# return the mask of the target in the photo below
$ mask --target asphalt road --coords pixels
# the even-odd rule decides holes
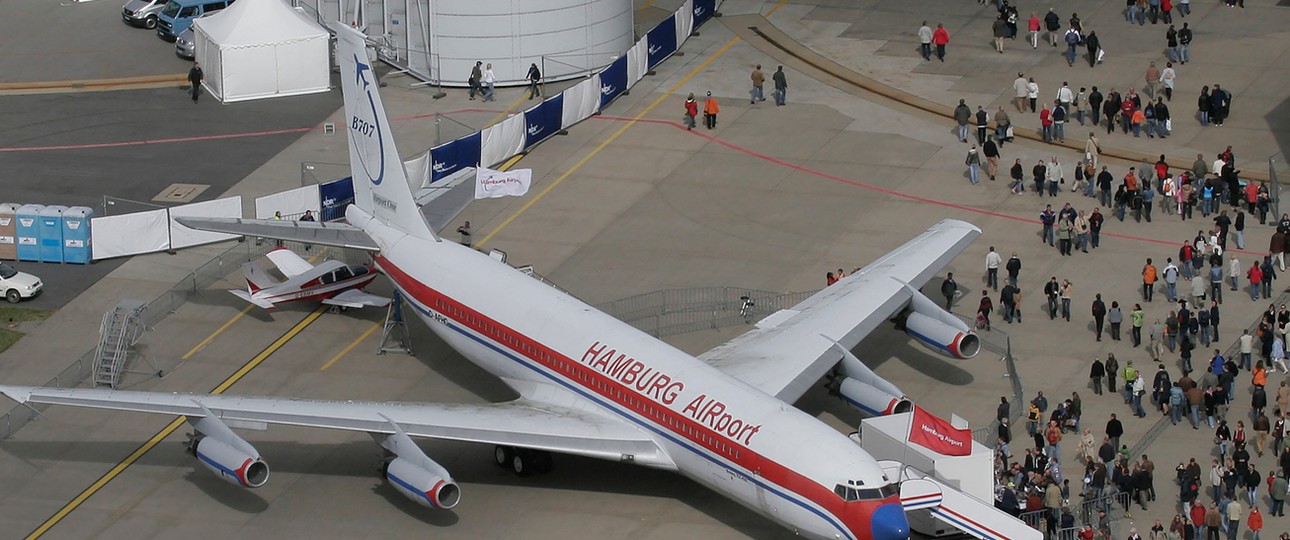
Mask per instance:
[[[195,200],[214,199],[277,154],[342,105],[339,90],[320,94],[222,105],[207,94],[195,106],[181,87],[157,89],[0,97],[0,149],[4,178],[0,202],[90,206],[101,213],[104,195],[147,202],[173,183],[205,184],[211,186]],[[111,260],[89,265],[17,264],[18,269],[39,275],[46,283],[46,293],[29,304],[33,307],[59,308],[120,264]]]

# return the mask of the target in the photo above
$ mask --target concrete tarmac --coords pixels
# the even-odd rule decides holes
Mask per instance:
[[[1143,302],[1149,322],[1167,313],[1161,293],[1149,304],[1138,298],[1140,268],[1148,255],[1159,263],[1210,220],[1184,222],[1158,215],[1152,223],[1108,221],[1100,249],[1063,258],[1038,239],[1037,212],[1048,202],[1092,208],[1092,201],[1066,192],[1056,199],[1008,195],[1002,179],[969,185],[962,164],[967,145],[958,142],[948,121],[808,77],[805,66],[772,56],[714,22],[619,103],[527,155],[519,166],[535,169],[535,189],[523,199],[477,201],[465,211],[483,248],[500,248],[590,303],[666,288],[730,285],[781,291],[819,289],[826,271],[863,265],[944,217],[975,222],[986,234],[948,267],[966,289],[979,289],[987,247],[1023,259],[1024,323],[995,326],[1010,336],[1028,398],[1040,389],[1053,400],[1075,390],[1084,398],[1085,424],[1098,431],[1112,411],[1125,419],[1126,443],[1140,440],[1156,419],[1135,420],[1114,396],[1094,398],[1086,388],[1088,360],[1109,353],[1147,365],[1150,358],[1126,342],[1093,341],[1088,306],[1094,292],[1126,305]],[[672,474],[561,456],[553,473],[521,479],[491,465],[489,448],[425,440],[423,448],[462,481],[464,502],[451,513],[428,512],[400,498],[377,478],[378,449],[366,436],[286,428],[246,433],[275,469],[267,487],[249,493],[222,483],[181,453],[182,434],[171,435],[50,530],[50,538],[284,535],[476,538],[645,537],[787,538],[791,533]],[[374,311],[320,316],[229,392],[342,399],[493,401],[508,399],[508,391],[411,323],[419,356],[375,355]],[[163,418],[54,408],[0,447],[0,476],[8,487],[0,520],[18,532],[32,530],[168,422]],[[862,357],[932,412],[985,425],[1008,386],[999,363],[986,354],[965,363],[943,360],[884,328],[861,345]],[[963,73],[921,73],[927,67],[896,54],[872,56],[872,44],[829,32],[857,13],[787,3],[767,17],[768,23],[843,66],[865,63],[862,72],[927,99],[940,100],[956,85],[978,85],[981,103],[1006,87]],[[161,379],[134,376],[132,389],[205,392],[309,314],[303,306],[267,317],[247,314]],[[0,359],[0,379],[15,383],[41,383],[47,378],[31,358],[63,358],[57,336],[76,342],[97,324],[96,310],[77,305],[64,310]],[[146,340],[152,356],[181,357],[243,309],[215,286],[160,325]],[[1148,451],[1157,465],[1158,501],[1134,517],[1139,528],[1171,517],[1170,466],[1184,457],[1208,455],[1210,434],[1173,427]],[[234,188],[236,192],[261,193],[295,186],[284,175],[312,157],[335,152],[344,141],[310,132]],[[784,64],[790,80],[789,106],[746,102],[747,74],[753,63]],[[435,103],[391,77],[383,95],[393,117],[472,106],[459,92]],[[683,94],[710,91],[723,102],[718,129],[687,131],[679,125]],[[138,290],[159,286],[181,269],[156,267],[156,256],[126,262],[120,274],[90,289],[100,297],[112,297],[111,284],[139,272]],[[1039,290],[1050,275],[1075,281],[1072,321],[1047,319]],[[853,430],[859,415],[817,388],[797,405],[843,430]],[[1069,171],[1075,152],[1024,142],[1003,148],[1006,163],[1017,157],[1028,165],[1056,154]],[[1236,327],[1252,321],[1265,304],[1225,291],[1224,326]],[[405,157],[423,149],[435,135],[430,122],[405,122],[395,126]],[[668,338],[683,350],[698,353],[741,332],[738,328]],[[733,1],[722,6],[726,15],[768,14],[776,5]],[[1271,230],[1251,224],[1246,232],[1249,260],[1267,244]],[[984,63],[1000,55],[987,49],[963,46],[964,59]],[[964,12],[963,41],[989,19]],[[1105,71],[1117,80],[1132,81],[1138,67],[1125,64]],[[871,23],[896,28],[903,19],[877,9]],[[1147,149],[1146,143],[1115,135],[1101,144]],[[969,292],[954,311],[970,314],[979,291]],[[1062,456],[1068,476],[1079,473],[1068,443]],[[1234,136],[1258,148],[1258,125]],[[496,105],[520,102],[519,90],[505,90]],[[1192,143],[1167,142],[1170,155],[1190,152]],[[1111,13],[1115,3],[1089,3],[1088,13]],[[324,371],[320,368],[356,339],[359,344]],[[1278,532],[1290,524],[1270,517],[1267,532]],[[1117,178],[1132,164],[1110,161]],[[881,65],[899,77],[869,70]]]

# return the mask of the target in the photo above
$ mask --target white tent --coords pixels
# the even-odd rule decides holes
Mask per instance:
[[[330,82],[329,32],[314,21],[280,0],[238,0],[217,15],[198,19],[194,23],[195,58],[201,63],[205,76],[203,84],[215,97],[226,103],[247,100],[328,91]]]

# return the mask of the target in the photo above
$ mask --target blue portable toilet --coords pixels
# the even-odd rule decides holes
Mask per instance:
[[[40,237],[39,242],[39,262],[54,263],[60,263],[64,262],[63,251],[63,229],[62,216],[67,207],[59,205],[48,205],[40,212],[38,224]]]
[[[17,257],[19,261],[30,261],[34,262],[40,260],[40,230],[39,226],[40,214],[44,209],[44,205],[36,204],[26,204],[19,208],[17,214],[16,234],[17,240]]]
[[[92,208],[82,206],[70,207],[63,212],[62,219],[63,254],[64,262],[76,264],[89,264],[91,257],[92,238],[91,227],[91,220],[94,213]]]
[[[0,203],[0,260],[17,260],[16,245],[16,218],[17,212],[21,205],[13,203]]]

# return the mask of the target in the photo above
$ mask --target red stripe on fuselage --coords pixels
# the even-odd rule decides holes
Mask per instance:
[[[496,321],[413,278],[381,255],[374,258],[381,270],[420,303],[465,327],[507,348],[532,362],[561,375],[571,382],[638,415],[649,419],[656,427],[716,454],[770,483],[780,486],[816,504],[861,538],[868,538],[868,524],[873,511],[883,504],[899,504],[899,498],[894,496],[881,500],[845,502],[831,490],[785,466],[775,462],[663,405],[645,397],[635,390]],[[849,504],[864,508],[860,512]]]

